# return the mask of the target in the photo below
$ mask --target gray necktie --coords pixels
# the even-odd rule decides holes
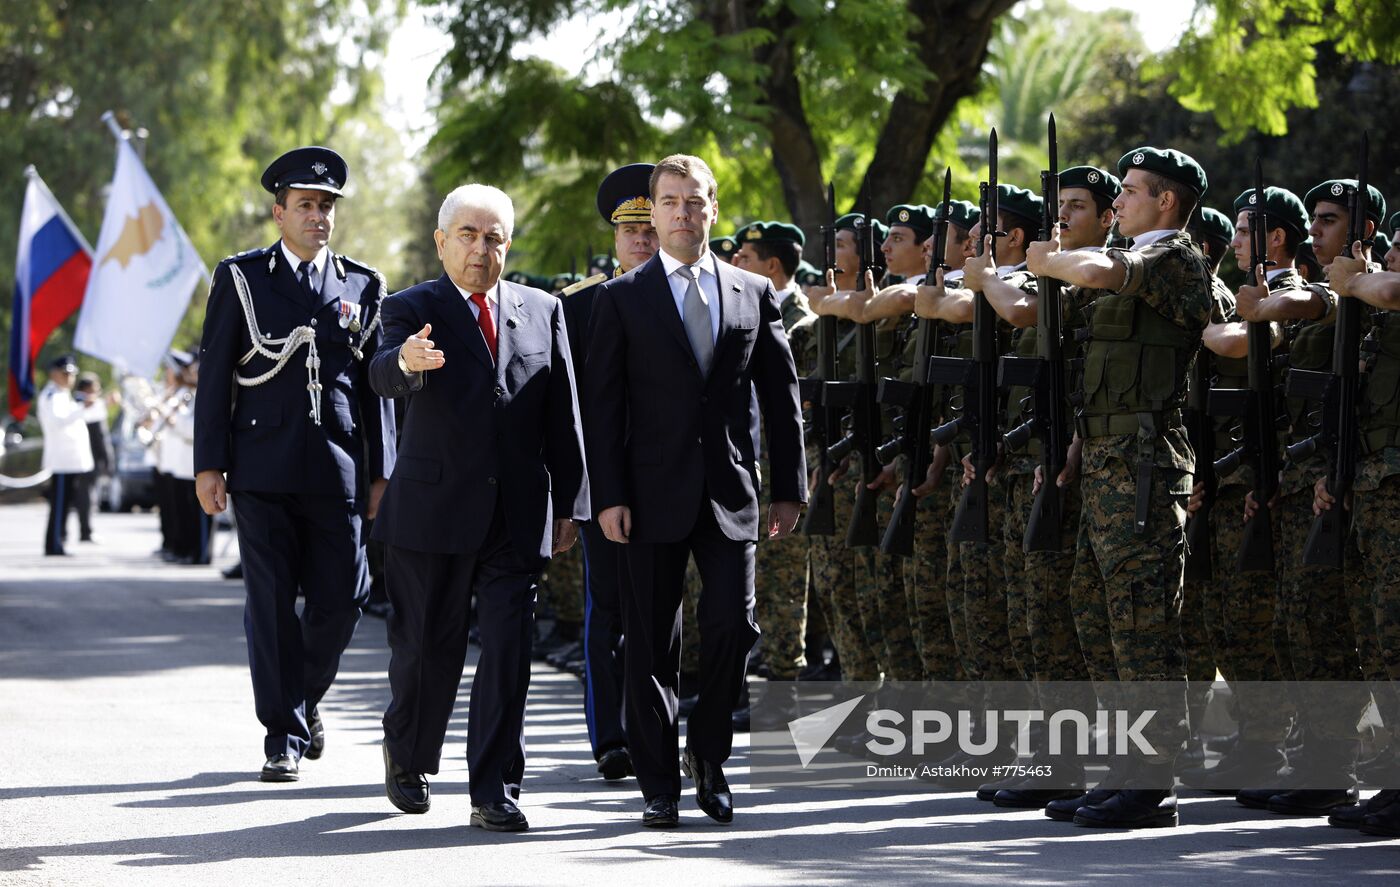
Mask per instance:
[[[703,376],[708,376],[713,355],[714,347],[711,331],[710,313],[699,288],[697,272],[691,266],[683,266],[679,272],[689,281],[683,300],[683,316],[688,340]]]

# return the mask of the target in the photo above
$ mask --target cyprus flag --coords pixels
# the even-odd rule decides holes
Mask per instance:
[[[186,310],[196,284],[209,278],[206,268],[128,141],[118,138],[116,168],[74,339],[75,348],[108,362],[119,370],[149,377],[155,373]]]

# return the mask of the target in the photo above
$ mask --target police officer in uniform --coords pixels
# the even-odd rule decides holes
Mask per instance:
[[[319,758],[325,738],[316,707],[336,675],[341,654],[352,637],[368,587],[362,520],[373,517],[394,461],[395,424],[391,407],[371,390],[366,366],[379,341],[379,307],[386,285],[375,270],[329,250],[337,201],[346,182],[347,165],[333,150],[305,146],[282,155],[265,170],[260,183],[276,198],[271,215],[283,235],[276,244],[225,259],[214,273],[203,332],[195,430],[196,490],[205,513],[223,512],[232,494],[247,594],[244,620],[257,716],[265,728],[263,782],[297,781],[301,757]],[[298,620],[295,601],[300,591],[306,603]]]
[[[619,545],[608,540],[593,520],[581,524],[585,597],[583,639],[586,726],[598,770],[607,781],[620,780],[633,773],[623,720],[623,684],[622,581]],[[596,202],[599,213],[613,229],[617,267],[611,275],[599,274],[563,291],[565,317],[576,378],[582,379],[588,344],[589,323],[598,283],[629,271],[651,259],[659,246],[652,222],[649,183],[654,164],[636,162],[612,171],[599,186]]]

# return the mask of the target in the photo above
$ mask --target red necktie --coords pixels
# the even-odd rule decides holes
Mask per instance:
[[[470,299],[477,308],[477,320],[483,336],[494,363],[497,358],[497,339],[494,321],[486,297],[485,293],[472,293]]]

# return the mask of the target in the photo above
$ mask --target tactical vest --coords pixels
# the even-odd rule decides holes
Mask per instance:
[[[1289,349],[1289,368],[1325,372],[1330,369],[1336,326],[1333,322],[1305,321],[1299,325],[1293,333]],[[1287,397],[1286,404],[1289,420],[1289,443],[1296,443],[1314,435],[1317,430],[1317,420],[1309,416],[1319,407],[1316,403],[1300,397]]]
[[[1174,423],[1170,413],[1178,413],[1184,401],[1186,376],[1201,340],[1200,332],[1190,332],[1170,322],[1139,298],[1109,292],[1096,299],[1090,323],[1090,339],[1085,354],[1080,428],[1083,438],[1135,433],[1140,429],[1138,414],[1158,413],[1158,429]]]
[[[1367,374],[1362,402],[1360,430],[1362,453],[1370,454],[1400,443],[1400,319],[1393,314],[1382,312],[1377,319],[1377,326],[1373,333],[1374,362]]]
[[[1023,424],[1029,416],[1032,407],[1033,389],[1025,386],[1012,386],[1007,388],[1006,420],[1002,427],[1006,429],[1013,429]],[[1037,358],[1037,326],[1029,326],[1015,331],[1012,335],[1011,354],[1024,358]],[[1032,435],[1024,449],[1024,453],[1034,456],[1040,456],[1040,437]]]

